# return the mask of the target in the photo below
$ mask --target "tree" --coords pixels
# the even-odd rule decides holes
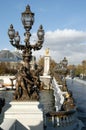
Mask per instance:
[[[50,72],[53,76],[54,74],[54,69],[57,64],[51,57],[50,64]]]
[[[82,63],[82,71],[83,75],[86,75],[86,60],[83,60]]]
[[[77,65],[75,71],[75,76],[80,76],[80,75],[83,71],[82,65]]]
[[[39,62],[38,60],[38,65],[43,67],[44,69],[44,57],[40,57]]]
[[[7,67],[5,63],[3,62],[1,62],[0,65],[0,74],[2,75],[6,73],[7,71]]]
[[[0,65],[0,75],[3,75],[8,74],[13,75],[17,73],[17,69],[15,69],[11,67],[11,63],[9,62],[1,62]]]

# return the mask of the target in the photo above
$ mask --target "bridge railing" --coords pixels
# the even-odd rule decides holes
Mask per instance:
[[[52,128],[59,127],[70,126],[70,124],[74,124],[72,123],[76,122],[76,118],[77,120],[76,115],[76,110],[70,110],[72,111],[67,111],[69,112],[65,111],[53,112],[49,112],[45,114],[44,121],[44,125],[45,129],[47,127],[54,127]]]
[[[65,92],[61,90],[61,87],[63,86],[59,85],[58,84],[58,83],[55,78],[53,78],[52,82],[52,86],[54,87],[52,87],[54,91],[55,101],[55,105],[56,111],[52,112],[45,113],[45,111],[43,115],[44,115],[44,128],[51,127],[52,127],[53,130],[55,127],[65,127],[63,126],[67,127],[69,126],[70,128],[70,124],[74,125],[77,119],[76,112],[76,106],[73,104],[69,104],[72,103],[72,98],[67,101],[65,101],[65,97],[64,96],[67,92],[66,90]],[[62,105],[63,107],[65,109],[62,109]],[[70,129],[69,127],[68,130]],[[71,107],[68,107],[69,106]]]
[[[58,84],[55,78],[53,78],[52,82],[52,86],[54,87],[52,87],[54,91],[55,103],[55,107],[57,112],[58,111],[60,110],[62,105],[64,101],[64,95],[63,97],[64,93],[65,93],[67,92],[62,92],[60,88],[62,85],[58,85]]]

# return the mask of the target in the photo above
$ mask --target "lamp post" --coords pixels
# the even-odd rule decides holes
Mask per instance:
[[[62,61],[62,68],[64,76],[66,76],[67,72],[67,68],[68,62],[65,56],[64,59]]]
[[[68,61],[65,56],[63,60],[62,59],[62,64],[63,68],[67,68],[68,62]]]
[[[62,89],[63,91],[67,91],[67,86],[65,77],[66,77],[68,70],[67,69],[68,61],[65,56],[64,59],[62,61],[62,74],[63,78],[62,82],[63,80],[63,85]]]
[[[31,62],[32,54],[32,48],[35,52],[35,50],[40,50],[42,47],[43,41],[44,43],[44,31],[42,26],[41,24],[37,32],[38,40],[34,45],[31,45],[30,43],[30,39],[31,35],[30,31],[34,22],[34,13],[31,12],[29,4],[28,6],[27,4],[26,9],[22,14],[21,17],[22,23],[26,32],[24,34],[25,38],[24,40],[25,44],[20,44],[20,38],[19,33],[14,30],[16,29],[14,29],[12,24],[11,23],[9,30],[8,28],[8,33],[10,40],[11,45],[18,49],[18,50],[22,50],[23,52],[22,51],[23,55],[22,53],[24,63],[27,69],[29,65],[30,60]]]
[[[32,27],[32,26],[34,23],[34,13],[31,12],[29,4],[28,6],[27,4],[26,9],[21,15],[22,24],[23,24],[25,31],[24,36],[25,36],[24,40],[24,44],[20,44],[20,37],[18,32],[16,32],[12,24],[11,24],[9,29],[8,30],[8,37],[9,35],[11,45],[18,49],[19,50],[23,51],[22,52],[22,54],[24,65],[23,65],[25,68],[25,70],[23,69],[24,74],[20,74],[19,72],[19,76],[21,76],[21,81],[18,81],[19,77],[18,79],[18,76],[16,77],[18,82],[16,88],[17,88],[16,90],[17,92],[15,93],[19,93],[18,86],[19,88],[19,82],[22,82],[22,77],[24,81],[23,86],[21,86],[21,90],[23,88],[24,91],[26,89],[27,91],[28,87],[24,85],[28,84],[27,83],[27,81],[30,85],[28,94],[29,93],[30,95],[30,87],[31,89],[34,84],[33,83],[32,79],[34,79],[32,75],[30,73],[30,63],[32,56],[32,50],[40,50],[42,47],[44,40],[44,32],[43,27],[41,24],[37,32],[38,41],[33,45],[30,44],[30,39],[31,35],[30,31]],[[29,73],[27,76],[26,69]],[[31,87],[31,83],[33,84],[32,86]]]
[[[67,69],[68,61],[65,56],[64,59],[59,62],[61,63],[58,63],[54,69],[55,72],[57,73],[59,84],[63,84],[63,89],[66,90],[67,90],[66,86],[66,82],[65,77],[67,73]]]

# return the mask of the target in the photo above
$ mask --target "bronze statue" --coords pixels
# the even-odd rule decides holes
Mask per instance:
[[[65,99],[63,104],[61,110],[68,111],[75,109],[75,105],[74,100],[72,96],[72,92],[70,91],[68,91],[65,96]]]
[[[16,74],[15,78],[11,79],[12,80],[16,80],[16,85],[15,83],[16,89],[14,96],[14,99],[21,100],[30,99],[28,100],[32,99],[34,100],[35,99],[39,99],[39,92],[41,84],[41,82],[39,76],[39,72],[44,68],[39,68],[35,70],[30,70],[25,67],[26,66],[21,65],[20,69],[19,69],[17,74]]]

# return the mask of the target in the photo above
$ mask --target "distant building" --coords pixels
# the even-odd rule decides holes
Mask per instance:
[[[15,51],[5,50],[1,50],[0,53],[0,63],[5,62],[3,63],[8,64],[9,62],[11,69],[16,69],[18,66],[20,62],[21,65],[22,61],[22,53],[17,50]],[[32,56],[32,59],[30,65],[31,65],[31,69],[35,69],[36,63],[36,57],[34,56]],[[9,66],[8,65],[8,67],[9,67]]]
[[[3,62],[6,64],[8,64],[9,63],[11,68],[16,69],[16,68],[21,61],[22,61],[22,57],[21,53],[20,53],[17,51],[12,52],[9,50],[1,50],[0,53],[0,63]]]
[[[0,53],[0,62],[5,62],[3,61],[8,62],[12,62],[10,61],[15,62],[20,62],[22,60],[22,56],[21,53],[20,53],[17,51],[12,52],[8,50],[1,50]]]

